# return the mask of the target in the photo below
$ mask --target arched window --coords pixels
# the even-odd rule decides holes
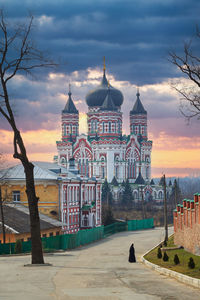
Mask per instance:
[[[88,216],[86,214],[83,218],[83,225],[84,227],[88,227]]]
[[[101,177],[104,178],[105,178],[105,167],[103,165],[101,168]]]
[[[146,170],[146,178],[150,177],[149,176],[149,167],[147,165]]]
[[[163,199],[163,192],[161,191],[159,191],[158,196],[159,199]]]
[[[118,133],[122,132],[121,131],[121,123],[122,122],[118,121]]]
[[[66,136],[66,124],[63,124],[63,136]]]
[[[118,178],[119,176],[119,166],[116,166],[115,169],[115,177]]]
[[[109,122],[108,125],[109,125],[108,132],[111,133],[111,122]]]
[[[64,157],[63,156],[60,160],[60,162],[61,164],[65,164],[66,161]]]
[[[138,195],[137,191],[134,191],[133,196],[134,200],[138,199]]]

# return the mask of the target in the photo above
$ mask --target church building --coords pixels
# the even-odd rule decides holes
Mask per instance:
[[[68,168],[70,159],[73,158],[80,175],[90,177],[95,177],[103,180],[106,178],[109,183],[116,182],[120,185],[124,181],[128,180],[132,185],[133,193],[135,200],[140,200],[140,188],[142,187],[145,198],[151,196],[158,201],[162,200],[163,194],[162,188],[154,185],[153,180],[151,183],[151,159],[152,141],[148,140],[147,112],[144,108],[140,98],[139,89],[136,95],[136,99],[132,109],[129,114],[130,127],[130,131],[129,135],[122,135],[123,120],[121,108],[125,101],[122,92],[110,85],[106,77],[106,71],[104,63],[103,76],[100,85],[86,95],[86,103],[88,107],[87,120],[88,131],[87,135],[83,134],[79,134],[79,113],[73,102],[71,90],[69,90],[68,96],[68,100],[62,112],[62,140],[57,142],[58,156],[55,157],[55,162],[62,166]],[[114,191],[114,198],[118,198],[120,191],[120,186]]]

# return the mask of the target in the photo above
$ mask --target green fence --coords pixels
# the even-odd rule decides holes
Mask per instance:
[[[42,245],[44,250],[64,250],[77,248],[77,247],[91,243],[118,232],[124,231],[128,231],[145,229],[154,227],[153,219],[146,219],[142,220],[133,220],[125,222],[116,222],[112,224],[106,226],[102,226],[90,229],[78,231],[76,234],[67,234],[42,238]],[[7,244],[0,244],[0,254],[13,254],[15,247],[15,243],[11,243]],[[26,242],[22,242],[22,253],[31,252],[31,240]]]
[[[152,217],[151,219],[135,220],[133,220],[127,221],[128,225],[128,231],[140,230],[144,229],[153,228],[154,226],[154,221]]]
[[[114,234],[118,232],[125,231],[127,230],[127,222],[115,222],[115,223],[105,226],[104,227],[104,237]]]

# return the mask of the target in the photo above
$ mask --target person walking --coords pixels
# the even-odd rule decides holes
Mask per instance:
[[[130,247],[129,252],[129,262],[131,263],[136,262],[135,252],[134,245],[133,243]]]

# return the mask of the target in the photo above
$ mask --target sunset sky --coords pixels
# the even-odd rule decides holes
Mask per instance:
[[[100,83],[102,77],[103,61],[103,56],[106,56],[106,72],[111,85],[121,90],[124,96],[124,102],[122,106],[124,125],[123,130],[124,134],[129,134],[129,112],[132,108],[136,99],[137,86],[139,86],[141,100],[148,113],[148,136],[153,141],[152,160],[152,177],[159,177],[164,173],[168,176],[200,176],[200,120],[192,119],[189,124],[180,112],[180,95],[171,87],[174,81],[187,85],[191,83],[184,78],[177,68],[170,63],[168,54],[170,50],[174,50],[178,53],[182,54],[184,42],[192,41],[192,45],[196,50],[198,41],[195,37],[196,24],[199,25],[200,5],[200,0],[100,0],[61,0],[21,1],[13,0],[0,0],[1,6],[4,10],[8,23],[18,22],[26,22],[29,11],[34,15],[34,23],[33,38],[38,47],[50,56],[58,64],[57,68],[50,70],[38,70],[34,77],[16,76],[9,86],[10,97],[16,117],[17,123],[23,135],[30,160],[36,160],[51,161],[56,152],[56,140],[60,140],[61,134],[60,122],[61,118],[61,111],[64,107],[67,100],[68,86],[71,82],[72,97],[79,112],[80,122],[80,132],[86,133],[86,118],[87,106],[85,102],[85,95]],[[12,144],[13,136],[11,131],[4,119],[0,115],[0,152],[6,154],[8,160],[12,159],[13,148]]]

